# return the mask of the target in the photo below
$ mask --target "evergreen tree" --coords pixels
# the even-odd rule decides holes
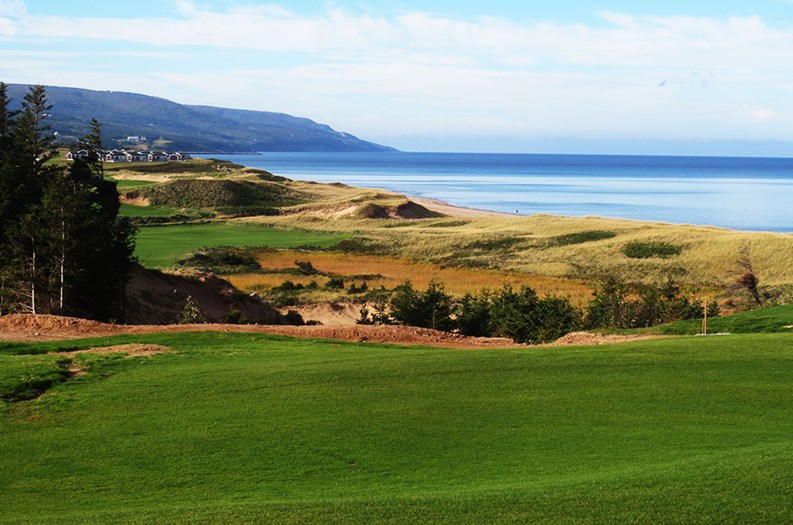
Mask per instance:
[[[91,124],[91,131],[80,141],[81,147],[89,152],[85,159],[75,159],[65,174],[55,177],[47,189],[43,201],[56,248],[52,253],[56,277],[51,280],[59,312],[107,320],[123,318],[123,289],[131,266],[134,247],[134,229],[128,219],[118,216],[120,205],[116,183],[105,179],[100,152],[101,130],[98,122],[94,119]]]
[[[45,122],[51,109],[42,86],[31,87],[22,104],[22,110],[17,117],[9,112],[5,85],[0,83],[0,247],[0,314],[13,310],[35,313],[65,313],[103,319],[117,319],[123,316],[123,291],[133,260],[135,230],[129,220],[118,216],[120,206],[116,183],[105,179],[101,156],[101,129],[98,121],[92,119],[90,131],[79,143],[89,153],[85,159],[76,159],[66,171],[48,162],[55,156],[54,137]]]

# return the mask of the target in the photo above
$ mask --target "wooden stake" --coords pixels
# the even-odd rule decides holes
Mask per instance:
[[[703,307],[704,315],[702,325],[702,333],[703,335],[707,335],[707,324],[708,310],[708,306],[707,299],[703,299]]]

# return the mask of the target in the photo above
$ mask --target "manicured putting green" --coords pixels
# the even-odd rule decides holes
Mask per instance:
[[[232,246],[265,246],[275,248],[293,248],[301,246],[312,246],[327,247],[349,237],[349,234],[340,234],[302,230],[273,228],[269,226],[240,223],[211,223],[203,224],[141,227],[138,233],[135,254],[144,266],[152,268],[163,268],[172,266],[176,261],[203,247]]]

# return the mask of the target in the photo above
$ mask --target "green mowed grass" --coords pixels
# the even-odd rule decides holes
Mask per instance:
[[[783,305],[756,309],[728,316],[712,317],[708,319],[708,333],[793,333],[793,305]],[[668,335],[691,335],[701,333],[702,325],[702,320],[689,320],[675,322],[645,329],[633,331]]]
[[[793,508],[793,336],[782,334],[655,340],[610,346],[468,351],[302,340],[254,334],[191,333],[127,336],[101,340],[26,345],[0,344],[0,385],[32,368],[40,375],[55,365],[52,356],[31,353],[128,341],[167,344],[175,353],[132,359],[109,356],[80,357],[89,374],[59,384],[38,400],[5,404],[0,417],[0,522],[7,523],[605,523],[779,523],[789,521]]]
[[[135,254],[144,266],[152,268],[163,268],[172,266],[176,261],[203,247],[232,246],[265,246],[275,248],[293,248],[303,246],[312,246],[327,247],[347,238],[350,234],[341,234],[291,229],[282,229],[256,224],[209,223],[207,224],[159,226],[145,226],[140,228],[138,233]]]

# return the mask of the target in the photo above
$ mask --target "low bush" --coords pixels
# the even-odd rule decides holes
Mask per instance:
[[[608,239],[616,237],[616,233],[611,231],[599,230],[591,230],[589,231],[583,231],[559,236],[552,238],[551,243],[552,245],[561,246],[571,245]]]
[[[390,249],[388,245],[365,238],[358,237],[358,238],[347,239],[340,241],[333,246],[332,249],[343,253],[365,255],[386,255],[390,253]]]
[[[521,237],[513,237],[509,236],[507,237],[502,237],[479,240],[470,243],[465,247],[471,249],[487,251],[498,250],[506,250],[511,249],[518,244],[522,243],[525,239]]]
[[[630,258],[642,259],[651,258],[669,258],[678,255],[682,252],[682,246],[672,244],[664,242],[629,242],[623,250],[624,255]]]
[[[398,324],[430,328],[440,330],[451,331],[454,326],[452,315],[454,311],[451,296],[445,293],[443,285],[436,281],[431,281],[426,291],[422,292],[416,290],[408,280],[395,289],[390,302],[390,316]]]
[[[222,274],[235,274],[250,273],[262,270],[255,256],[255,251],[247,248],[222,246],[214,248],[206,248],[198,252],[193,253],[189,257],[179,260],[176,264],[180,266],[194,268],[204,272],[210,272]]]
[[[593,300],[589,304],[587,316],[587,326],[591,328],[617,328],[621,329],[649,327],[678,320],[695,319],[703,317],[704,313],[699,304],[693,302],[682,294],[679,286],[670,280],[663,285],[641,285],[631,286],[611,275],[598,281]],[[710,303],[707,314],[713,318],[719,314],[717,303]]]

